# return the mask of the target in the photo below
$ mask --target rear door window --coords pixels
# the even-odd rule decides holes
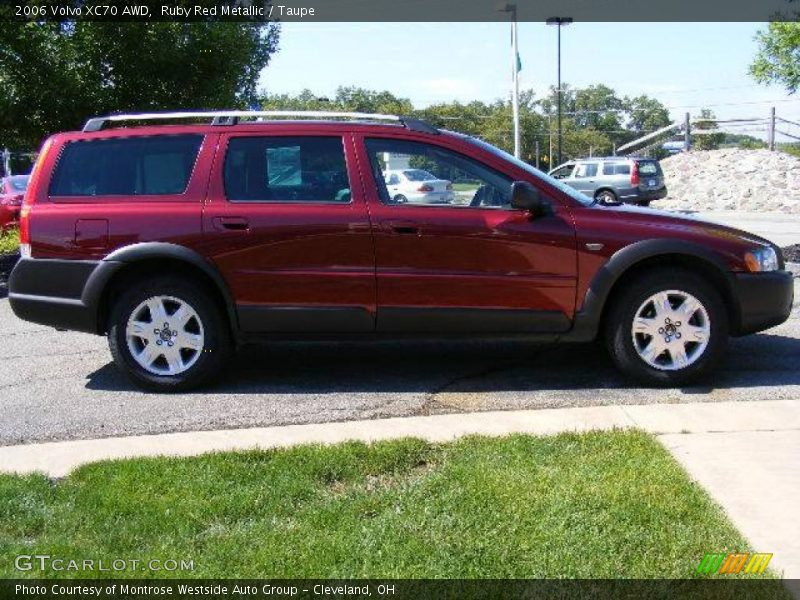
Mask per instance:
[[[50,196],[107,196],[170,195],[185,193],[203,138],[201,134],[102,139],[71,142],[65,146],[58,161],[49,191]]]
[[[345,203],[350,201],[350,188],[342,141],[341,137],[326,137],[304,136],[295,137],[273,136],[268,137],[248,136],[231,138],[228,144],[224,168],[224,185],[228,200],[236,202],[338,202]]]

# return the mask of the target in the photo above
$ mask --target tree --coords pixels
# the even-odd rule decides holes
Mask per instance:
[[[247,23],[113,22],[79,22],[63,24],[43,22],[39,23],[6,24],[0,32],[0,144],[18,148],[36,148],[43,137],[57,131],[79,128],[89,116],[119,111],[244,108],[255,101],[259,75],[277,48],[280,26]]]
[[[710,150],[717,149],[725,138],[725,133],[711,133],[707,134],[696,135],[692,137],[692,144],[695,149],[700,150]],[[714,113],[709,109],[701,109],[700,119],[697,120],[694,125],[695,130],[710,130],[717,129],[717,125]]]
[[[759,31],[756,37],[759,49],[753,62],[750,66],[750,72],[756,81],[763,84],[778,83],[786,87],[790,94],[794,94],[800,86],[800,23],[795,21],[789,22],[780,22],[774,21],[769,23],[767,31]]]
[[[630,99],[626,98],[624,102],[625,108],[628,114],[628,120],[627,127],[635,137],[638,137],[666,126],[670,124],[672,120],[666,107],[659,101],[644,95]]]

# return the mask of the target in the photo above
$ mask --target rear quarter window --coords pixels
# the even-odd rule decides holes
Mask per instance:
[[[50,186],[49,195],[66,197],[83,196],[107,196],[171,195],[184,194],[203,139],[203,135],[164,135],[157,136],[103,139],[71,142],[64,147],[58,161]]]
[[[616,162],[618,163],[604,163],[602,171],[603,175],[611,175],[630,174],[630,165],[623,163]]]

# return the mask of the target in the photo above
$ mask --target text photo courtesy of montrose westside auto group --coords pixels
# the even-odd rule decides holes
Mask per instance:
[[[757,598],[800,598],[800,295],[800,12],[789,0],[680,2],[654,6],[621,2],[420,2],[164,0],[21,0],[0,4],[0,596],[4,598]]]

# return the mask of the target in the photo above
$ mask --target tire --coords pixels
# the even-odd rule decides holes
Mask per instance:
[[[594,197],[596,201],[600,204],[611,205],[618,204],[618,199],[615,193],[611,190],[607,189],[603,189],[596,192]]]
[[[396,195],[393,199],[395,203],[399,204],[403,204],[408,202],[408,198],[403,195]]]
[[[229,327],[222,312],[205,288],[190,281],[172,277],[157,277],[130,286],[117,300],[110,311],[108,326],[109,347],[116,366],[136,385],[144,389],[160,392],[173,392],[184,391],[205,384],[219,374],[233,351]],[[145,348],[154,348],[150,354],[145,353]]]
[[[625,374],[646,385],[663,387],[683,385],[700,380],[713,370],[725,352],[728,336],[728,314],[721,297],[714,287],[692,272],[680,269],[654,271],[636,280],[614,299],[605,323],[605,337],[608,350],[616,366]]]
[[[650,201],[648,200],[643,200],[645,201],[641,201],[637,202],[638,206],[643,207],[649,207],[650,205]]]

